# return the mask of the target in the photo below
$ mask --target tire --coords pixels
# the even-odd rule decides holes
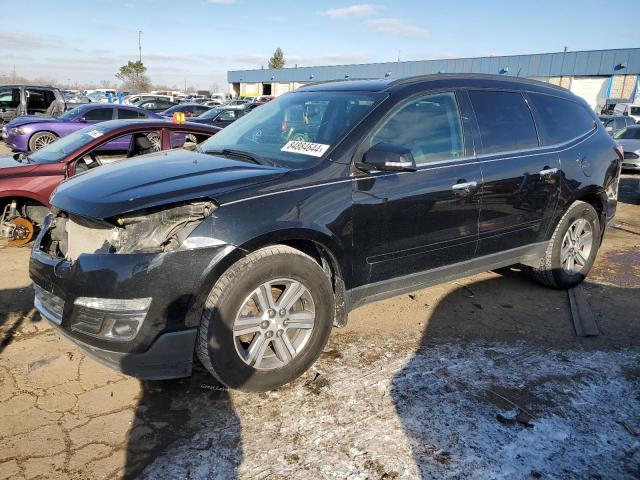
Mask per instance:
[[[557,224],[544,256],[541,260],[538,267],[533,267],[530,271],[534,280],[545,286],[558,289],[569,289],[581,283],[589,272],[596,258],[601,239],[601,231],[598,213],[590,204],[580,201],[575,201]],[[573,248],[581,251],[582,260],[579,260],[584,265],[579,265],[577,260],[574,260],[577,270],[570,271],[566,268],[568,264],[562,262],[563,249],[568,236],[577,235],[574,226],[578,227],[581,221],[586,222],[584,232],[588,228],[591,233],[591,245],[588,254],[581,247]],[[568,233],[570,229],[575,233]]]
[[[216,282],[207,298],[201,321],[196,348],[198,357],[205,368],[223,384],[231,388],[247,391],[264,391],[274,389],[295,379],[308,369],[322,352],[331,331],[335,309],[333,292],[330,280],[324,270],[314,259],[300,251],[284,245],[273,245],[257,250],[233,264]],[[293,288],[298,282],[304,287],[304,293],[288,313],[281,317],[282,308],[277,313],[272,309],[257,309],[259,296],[256,292],[276,291],[271,298],[286,303],[281,296],[277,298],[278,282],[292,280],[282,291],[292,287],[295,299],[297,290]],[[252,340],[242,340],[237,325],[234,337],[234,325],[247,305],[253,305],[254,313],[245,319],[261,319],[260,327],[252,326],[258,333],[248,333]],[[276,326],[275,322],[294,323],[293,314],[311,316],[307,309],[313,307],[314,312],[313,327],[297,331],[295,327]],[[248,353],[256,341],[270,338],[264,354],[253,364]],[[285,335],[289,345],[298,345],[294,354],[289,350],[288,364],[281,360],[283,351],[276,348],[283,345]],[[272,282],[267,289],[259,290],[266,282]],[[304,310],[297,312],[292,311],[302,305]],[[271,324],[266,328],[264,318]],[[274,311],[276,319],[269,317]]]
[[[29,150],[33,152],[38,150],[51,143],[52,143],[58,139],[57,135],[51,132],[38,132],[31,136],[28,143]]]

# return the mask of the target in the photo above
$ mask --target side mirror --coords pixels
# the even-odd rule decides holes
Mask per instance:
[[[369,149],[364,155],[363,162],[360,166],[366,170],[370,170],[404,172],[412,172],[417,170],[416,163],[410,150],[402,146],[384,143],[378,143]]]
[[[624,111],[623,114],[623,116],[628,116],[628,112],[626,111]]]

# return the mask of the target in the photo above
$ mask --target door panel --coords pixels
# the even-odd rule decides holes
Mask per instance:
[[[522,156],[503,155],[488,159],[481,159],[480,164],[484,181],[482,189],[482,207],[480,212],[478,256],[486,255],[537,242],[543,241],[550,222],[552,220],[559,194],[560,165],[557,153],[533,153]]]
[[[381,281],[471,259],[474,255],[477,244],[479,201],[478,189],[473,189],[468,193],[452,189],[455,184],[465,182],[481,183],[481,170],[473,159],[460,164],[426,167],[415,172],[399,174],[380,174],[358,180],[354,184],[353,198],[354,238],[358,258],[354,265],[361,265],[360,271],[354,272],[354,279],[361,284]]]
[[[481,154],[478,158],[483,178],[479,224],[479,240],[477,256],[483,256],[543,241],[559,196],[560,163],[556,152],[541,149],[532,111],[530,110],[527,98],[520,92],[506,91],[471,90],[467,93],[476,119],[478,142]]]
[[[401,100],[377,125],[361,147],[364,151],[378,143],[389,143],[402,146],[410,150],[419,168],[414,172],[393,173],[374,172],[353,182],[354,250],[357,256],[354,260],[354,284],[359,285],[378,282],[472,259],[477,247],[479,204],[479,187],[482,181],[480,168],[473,154],[471,139],[467,132],[468,116],[459,114],[459,98],[452,92],[423,93]]]

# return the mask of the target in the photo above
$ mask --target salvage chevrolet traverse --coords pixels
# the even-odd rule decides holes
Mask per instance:
[[[92,356],[127,374],[154,379],[187,376],[191,372],[194,353],[211,374],[228,387],[252,391],[273,389],[296,378],[312,365],[325,345],[332,327],[345,325],[348,312],[362,304],[486,270],[520,263],[540,283],[557,289],[579,285],[593,265],[606,225],[615,214],[622,153],[585,102],[566,90],[536,81],[490,76],[443,74],[396,80],[337,82],[306,86],[266,104],[238,120],[192,151],[172,150],[108,165],[62,183],[50,199],[52,207],[32,250],[30,273],[36,287],[35,306],[65,335]]]

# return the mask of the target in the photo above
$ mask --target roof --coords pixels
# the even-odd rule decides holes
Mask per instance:
[[[568,94],[567,90],[561,87],[531,79],[480,74],[437,74],[416,76],[397,79],[377,80],[353,80],[317,83],[301,86],[297,91],[301,92],[326,91],[367,91],[371,92],[396,90],[419,83],[428,88],[454,87],[493,88],[502,88],[520,90],[528,90],[546,92],[553,92],[557,94]]]
[[[142,129],[149,128],[166,128],[176,130],[184,130],[186,129],[204,133],[218,132],[221,128],[204,124],[185,122],[187,123],[177,123],[169,120],[157,119],[124,119],[122,120],[112,120],[101,122],[95,125],[110,131],[122,128]]]
[[[479,73],[518,77],[587,76],[609,76],[613,74],[640,74],[640,48],[597,50],[485,57],[361,64],[274,69],[264,69],[229,71],[227,75],[229,83],[274,82],[315,82],[337,80],[348,78],[371,79],[376,78],[397,78],[440,73]]]

